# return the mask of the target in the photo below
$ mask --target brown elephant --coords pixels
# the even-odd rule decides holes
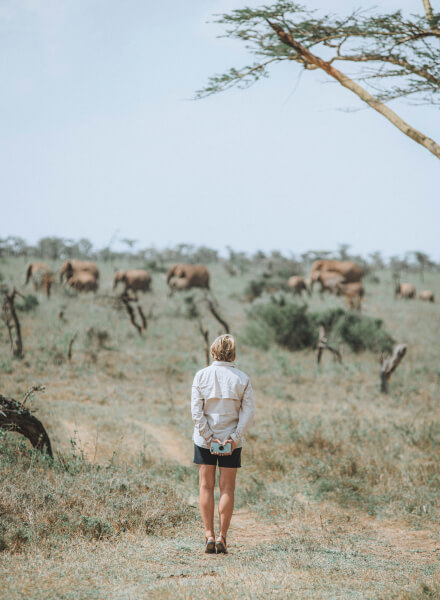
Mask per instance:
[[[145,270],[125,270],[116,272],[113,281],[113,290],[115,290],[119,282],[124,283],[124,293],[130,290],[134,292],[139,291],[146,292],[150,290],[151,280],[150,274]]]
[[[341,284],[345,283],[344,277],[340,273],[332,271],[323,271],[325,272],[318,273],[315,282],[320,282],[320,291],[321,297],[325,292],[329,292],[332,294],[340,295],[342,292],[338,292],[338,288]]]
[[[350,309],[354,310],[361,310],[362,306],[362,300],[365,294],[365,291],[363,287],[361,282],[352,282],[350,283],[340,283],[336,285],[337,295],[343,294],[348,304]]]
[[[61,267],[59,274],[60,274],[60,282],[63,282],[64,275],[68,281],[73,275],[82,272],[86,272],[90,274],[95,278],[96,282],[100,281],[99,280],[99,271],[94,262],[88,261],[77,260],[71,259],[73,260],[66,260]]]
[[[315,282],[319,280],[319,275],[330,272],[339,274],[343,279],[344,283],[361,282],[363,275],[363,271],[359,265],[351,261],[327,260],[318,260],[313,263],[310,275],[311,288]]]
[[[397,298],[412,299],[416,297],[416,289],[414,285],[409,283],[400,283],[396,285],[395,291],[395,295]]]
[[[27,285],[31,279],[35,291],[37,291],[44,288],[47,297],[50,298],[51,287],[54,281],[53,275],[51,269],[47,263],[39,262],[35,262],[28,265],[26,269],[26,276],[25,285]]]
[[[98,288],[98,284],[97,280],[90,272],[86,271],[78,271],[71,276],[68,280],[68,285],[78,291],[83,292],[87,292],[91,291],[96,292]]]
[[[209,289],[210,274],[205,265],[196,265],[179,263],[172,266],[167,273],[167,282],[170,288],[170,292],[174,289],[189,289],[195,287]]]
[[[300,276],[291,276],[288,281],[288,286],[292,291],[295,294],[302,296],[302,291],[306,291],[309,296],[310,294],[310,290],[304,277]]]
[[[435,301],[435,297],[433,292],[429,290],[424,290],[420,292],[418,296],[419,298],[420,299],[425,301],[434,303]]]

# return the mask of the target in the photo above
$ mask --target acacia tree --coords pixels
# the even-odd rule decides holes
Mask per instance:
[[[298,62],[306,71],[320,69],[358,96],[362,101],[381,114],[406,135],[440,158],[440,145],[410,125],[385,103],[396,98],[406,98],[415,103],[430,104],[440,104],[440,13],[434,13],[429,0],[423,0],[424,12],[422,16],[413,15],[407,19],[400,10],[389,14],[372,15],[362,10],[358,10],[343,18],[332,15],[316,16],[316,12],[294,2],[279,0],[272,4],[255,9],[245,8],[217,16],[216,22],[226,26],[225,37],[239,39],[245,43],[247,48],[257,59],[253,64],[238,69],[232,68],[226,73],[210,78],[207,86],[196,93],[198,99],[236,86],[246,88],[262,77],[267,77],[272,64],[285,61]],[[338,70],[334,65],[342,62],[355,66],[354,72],[349,75]]]

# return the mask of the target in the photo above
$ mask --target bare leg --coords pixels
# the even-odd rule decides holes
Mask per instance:
[[[202,518],[205,529],[205,534],[207,538],[214,537],[214,497],[215,477],[216,465],[199,465],[199,483],[200,507]]]
[[[220,467],[220,476],[219,480],[220,490],[219,513],[220,521],[220,535],[226,539],[226,535],[229,528],[234,506],[234,498],[235,484],[237,469],[235,468],[224,468]]]

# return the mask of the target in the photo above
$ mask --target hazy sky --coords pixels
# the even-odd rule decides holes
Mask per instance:
[[[0,61],[1,87],[0,183],[1,215],[0,236],[19,235],[32,242],[45,235],[90,238],[98,247],[106,245],[117,229],[120,236],[139,240],[138,246],[165,246],[185,242],[222,249],[228,245],[245,251],[277,249],[298,253],[310,249],[332,249],[344,241],[363,254],[378,249],[389,255],[419,248],[440,260],[440,161],[404,135],[350,93],[317,72],[303,72],[297,64],[278,64],[271,77],[244,91],[234,90],[199,101],[191,101],[194,91],[206,84],[208,76],[250,62],[240,43],[218,38],[219,27],[206,22],[216,13],[262,2],[229,0],[0,0]],[[440,111],[432,107],[412,107],[399,102],[392,105],[406,120],[435,139],[440,141]],[[355,7],[371,5],[365,2],[311,0],[308,5],[344,13]],[[421,11],[422,0],[380,1],[381,10]],[[350,113],[339,108],[360,109]]]

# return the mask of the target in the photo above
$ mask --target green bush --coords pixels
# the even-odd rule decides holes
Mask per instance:
[[[19,311],[24,312],[29,312],[35,310],[36,307],[39,306],[39,302],[36,296],[32,294],[27,294],[29,295],[24,296],[22,302],[17,302],[16,306]]]
[[[266,286],[266,281],[261,279],[257,280],[250,280],[246,286],[244,291],[245,299],[251,301],[261,296]]]
[[[391,351],[394,342],[391,336],[382,329],[383,322],[379,319],[375,319],[345,311],[339,308],[321,312],[309,313],[307,305],[288,302],[282,296],[278,298],[272,297],[269,302],[254,305],[248,314],[249,321],[245,333],[245,340],[247,344],[267,350],[272,343],[276,343],[293,351],[313,347],[317,344],[319,325],[324,326],[327,336],[335,343],[346,343],[353,351],[358,352],[365,350],[378,351]]]
[[[376,319],[349,312],[347,312],[337,320],[331,332],[332,337],[347,343],[353,351],[358,352],[366,350],[370,350],[376,352],[392,352],[394,341],[386,331],[382,329],[383,321],[380,319]]]
[[[257,321],[262,321],[271,332],[272,340],[280,345],[288,348],[291,350],[298,350],[314,345],[316,338],[316,333],[313,329],[313,325],[307,314],[307,306],[284,302],[284,300],[278,301],[273,298],[269,303],[256,305],[251,312],[251,317]]]
[[[249,281],[244,290],[244,299],[251,302],[262,295],[265,292],[273,293],[280,290],[287,291],[287,279],[269,276],[268,277],[265,273],[261,278]]]

